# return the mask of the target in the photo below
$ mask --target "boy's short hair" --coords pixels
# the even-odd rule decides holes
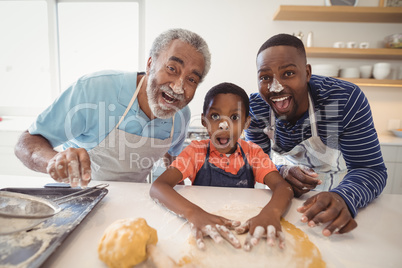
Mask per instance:
[[[306,57],[306,53],[304,45],[302,41],[297,37],[293,35],[285,34],[281,33],[283,34],[278,34],[270,38],[265,42],[263,44],[260,48],[257,54],[257,58],[261,52],[270,47],[277,46],[291,46],[296,48],[302,55],[302,56]]]
[[[227,94],[232,93],[230,94],[238,95],[242,100],[243,106],[244,104],[245,114],[247,118],[249,115],[249,98],[245,90],[238,86],[232,83],[225,82],[217,85],[211,88],[207,93],[204,99],[203,112],[204,116],[206,114],[210,104],[214,97],[219,94]]]

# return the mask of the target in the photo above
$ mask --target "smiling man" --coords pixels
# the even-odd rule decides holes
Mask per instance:
[[[71,85],[51,106],[41,113],[29,129],[22,134],[15,148],[16,155],[27,167],[40,172],[49,173],[54,180],[83,186],[87,185],[91,179],[98,180],[113,180],[139,182],[145,182],[154,162],[164,156],[169,164],[181,151],[190,117],[190,111],[187,105],[193,98],[197,87],[210,70],[211,58],[207,44],[200,36],[187,30],[173,29],[165,32],[156,38],[151,48],[145,73],[113,71],[104,71],[84,76]],[[63,151],[59,152],[53,148],[63,145]]]
[[[298,211],[303,213],[302,220],[312,227],[320,223],[327,223],[322,233],[327,236],[337,232],[342,233],[349,232],[358,225],[354,219],[358,208],[365,206],[380,194],[385,186],[387,175],[381,152],[368,101],[359,87],[351,83],[333,78],[312,75],[311,67],[307,62],[305,49],[302,42],[296,37],[286,34],[279,34],[267,40],[261,47],[257,55],[257,66],[259,93],[250,94],[250,108],[251,122],[250,127],[246,132],[246,138],[258,144],[269,154],[283,176],[292,186],[296,197],[313,190],[322,191],[309,198]]]

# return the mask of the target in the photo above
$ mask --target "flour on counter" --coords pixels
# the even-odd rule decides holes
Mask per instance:
[[[188,240],[190,247],[188,255],[184,257],[182,263],[186,263],[190,262],[198,267],[220,267],[224,268],[245,267],[284,267],[288,268],[297,267],[325,267],[325,262],[322,261],[320,252],[308,238],[306,234],[287,221],[282,220],[282,230],[285,235],[285,247],[282,251],[277,245],[273,247],[268,246],[266,239],[261,239],[258,245],[253,247],[251,252],[247,252],[242,249],[235,249],[227,242],[216,244],[212,239],[206,238],[204,240],[206,248],[203,252],[197,248],[194,237],[190,236]],[[223,209],[212,213],[225,217],[232,220],[240,220],[242,223],[255,216],[260,212],[261,207],[254,207],[242,204],[234,204],[223,207]],[[237,235],[243,246],[247,234]]]

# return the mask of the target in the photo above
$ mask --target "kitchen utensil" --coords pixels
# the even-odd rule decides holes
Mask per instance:
[[[326,6],[356,6],[358,2],[358,0],[326,0],[325,3]]]
[[[356,48],[357,47],[357,43],[353,41],[349,41],[348,43],[347,41],[346,47],[349,48]]]
[[[402,33],[396,33],[398,34],[393,34],[388,36],[384,38],[385,46],[385,47],[390,48],[394,48],[398,49],[402,48]]]
[[[358,68],[352,67],[350,68],[342,68],[340,71],[340,77],[345,78],[359,78],[360,76],[360,72]]]
[[[365,49],[369,48],[370,44],[369,46],[369,42],[362,42],[359,44],[359,48]]]
[[[310,31],[307,36],[307,40],[306,45],[308,47],[313,47],[313,32]]]
[[[402,138],[402,129],[396,129],[392,130],[393,134],[398,137]]]
[[[336,42],[333,44],[334,49],[335,48],[345,48],[345,43],[340,41]]]
[[[373,73],[374,78],[377,79],[386,79],[389,75],[391,71],[391,66],[389,63],[382,62],[374,64]]]
[[[82,197],[104,188],[108,187],[108,184],[101,184],[91,187],[51,200],[30,195],[20,193],[4,191],[0,191],[0,234],[7,234],[30,229],[37,225],[48,218],[60,212],[62,209],[59,205],[77,198]]]
[[[147,246],[148,262],[150,262],[151,263],[153,267],[159,268],[172,267],[179,267],[179,265],[168,255],[163,251],[156,246],[158,245],[154,245],[152,244]]]
[[[360,71],[360,77],[363,78],[371,78],[372,74],[373,66],[371,65],[363,65],[359,67]]]
[[[317,75],[328,76],[337,77],[339,72],[339,67],[333,64],[318,64],[312,66],[312,73]]]

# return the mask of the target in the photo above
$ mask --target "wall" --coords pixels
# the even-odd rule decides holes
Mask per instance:
[[[256,54],[260,46],[267,38],[278,33],[297,33],[301,30],[305,35],[312,30],[314,34],[314,46],[328,47],[337,41],[368,41],[372,47],[381,47],[381,40],[386,36],[401,31],[402,24],[301,22],[273,21],[272,18],[279,5],[324,5],[324,0],[205,0],[201,1],[191,0],[144,0],[146,7],[146,18],[145,45],[147,52],[153,40],[159,33],[169,28],[180,27],[195,31],[205,38],[209,45],[212,53],[212,68],[205,81],[199,86],[195,98],[190,105],[193,116],[193,124],[200,125],[200,116],[204,96],[206,91],[215,84],[225,81],[229,81],[240,85],[250,93],[257,91],[257,82],[255,62]],[[380,135],[387,133],[388,119],[395,119],[402,120],[402,88],[380,88],[364,87],[363,89],[370,102],[374,117],[375,124]],[[18,128],[14,126],[7,127],[6,120],[3,120],[0,130],[0,160],[0,173],[5,174],[38,175],[42,174],[32,172],[23,166],[14,156],[13,147],[19,134],[30,124],[24,124]],[[378,6],[378,0],[360,0],[358,5],[373,6]],[[332,60],[330,62],[341,62],[345,67],[356,65],[356,60]],[[310,59],[310,63],[326,62],[326,59]],[[401,61],[390,61],[394,66],[402,65]],[[364,64],[374,61],[358,61]],[[145,59],[143,67],[145,71]]]
[[[395,33],[401,32],[401,24],[377,23],[352,23],[273,21],[273,16],[279,5],[324,5],[324,0],[279,0],[275,1],[257,0],[206,0],[202,1],[188,0],[146,0],[146,45],[147,52],[153,40],[160,32],[170,28],[177,27],[189,29],[201,35],[208,42],[212,55],[212,68],[205,80],[199,87],[194,99],[190,105],[194,117],[193,124],[198,124],[205,92],[215,84],[226,81],[233,82],[244,88],[249,93],[257,91],[257,82],[255,60],[256,54],[261,44],[271,36],[280,33],[305,33],[304,42],[309,31],[314,32],[314,46],[323,47],[331,47],[335,41],[354,41],[359,42],[368,41],[371,47],[382,47],[382,41],[385,36]],[[375,124],[379,133],[387,133],[388,119],[402,119],[402,88],[362,88],[369,99],[373,112]],[[354,60],[330,60],[339,63],[344,67],[361,65]],[[378,0],[359,0],[359,6],[378,6]],[[323,62],[328,62],[328,59],[308,59],[311,64]],[[401,61],[389,61],[395,66],[402,65]],[[377,62],[363,60],[361,64],[371,64]]]

